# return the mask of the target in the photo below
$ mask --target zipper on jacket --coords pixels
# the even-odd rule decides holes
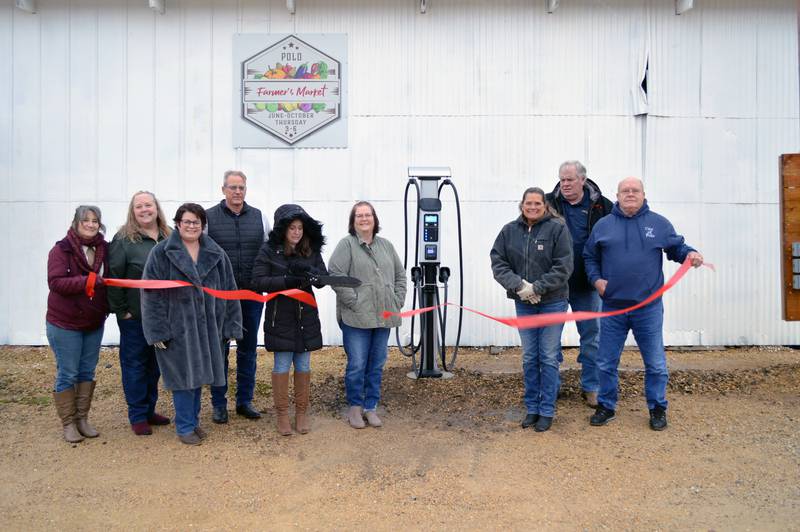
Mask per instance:
[[[524,280],[528,281],[530,275],[529,272],[529,267],[530,259],[529,261],[530,239],[533,226],[529,225],[527,228],[526,242],[524,258],[525,268],[525,275]]]
[[[275,325],[277,311],[278,301],[276,298],[275,304],[273,310],[272,323],[272,327],[276,326]]]

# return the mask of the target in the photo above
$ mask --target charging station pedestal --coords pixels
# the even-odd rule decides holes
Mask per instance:
[[[433,167],[413,167],[408,169],[408,178],[417,180],[419,189],[417,238],[419,263],[411,269],[411,275],[414,286],[419,293],[420,308],[432,307],[438,304],[438,282],[443,272],[449,277],[449,268],[441,268],[441,201],[439,197],[439,181],[444,178],[449,178],[451,173],[449,168]],[[443,340],[439,335],[440,325],[438,321],[438,309],[424,313],[420,317],[421,350],[419,371],[412,371],[406,374],[410,378],[452,378],[453,374],[438,368],[437,359],[441,354]]]

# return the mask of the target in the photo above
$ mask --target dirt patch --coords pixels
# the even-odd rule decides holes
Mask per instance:
[[[399,529],[723,529],[800,530],[800,351],[778,348],[670,352],[669,430],[658,434],[648,429],[638,351],[623,353],[619,418],[607,427],[588,427],[589,410],[580,400],[575,350],[565,350],[562,391],[554,428],[544,435],[520,429],[522,387],[518,349],[503,350],[496,356],[478,348],[461,350],[454,379],[414,381],[405,377],[410,362],[393,350],[384,376],[383,429],[352,430],[342,420],[344,355],[339,348],[326,348],[312,356],[312,433],[281,438],[274,430],[269,379],[271,356],[260,353],[256,403],[266,414],[256,423],[232,415],[228,426],[212,425],[207,390],[201,419],[211,438],[193,449],[177,442],[173,426],[156,428],[153,437],[135,437],[127,424],[116,349],[103,349],[98,367],[98,389],[92,417],[102,436],[73,446],[62,442],[50,395],[55,368],[48,348],[0,348],[0,444],[0,505],[5,529],[111,528],[116,529]],[[163,392],[159,410],[172,416],[171,395]]]

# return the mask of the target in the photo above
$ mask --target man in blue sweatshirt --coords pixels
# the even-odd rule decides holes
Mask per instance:
[[[588,279],[597,290],[603,300],[603,311],[613,311],[631,306],[645,299],[664,284],[662,265],[664,251],[668,259],[680,263],[689,258],[695,268],[703,264],[703,256],[687,245],[666,218],[651,211],[646,203],[642,180],[629,176],[619,183],[616,202],[610,215],[599,220],[592,230],[583,252]],[[667,407],[666,390],[668,375],[663,339],[663,304],[660,298],[646,306],[621,315],[604,318],[601,325],[600,343],[597,354],[599,385],[598,405],[590,420],[592,426],[602,426],[614,419],[618,393],[618,367],[622,350],[629,330],[633,330],[645,367],[645,394],[650,415],[650,427],[654,430],[664,430],[667,425],[666,411]]]

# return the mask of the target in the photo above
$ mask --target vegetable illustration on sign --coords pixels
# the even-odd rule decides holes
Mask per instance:
[[[291,145],[324,127],[339,118],[341,102],[341,67],[340,62],[305,42],[294,35],[290,35],[244,61],[242,65],[242,116],[255,126],[265,130]]]

